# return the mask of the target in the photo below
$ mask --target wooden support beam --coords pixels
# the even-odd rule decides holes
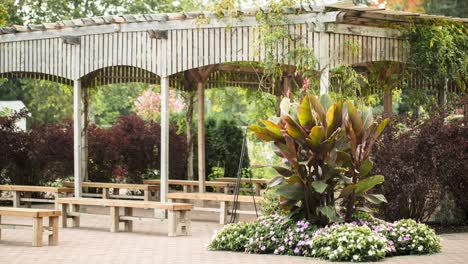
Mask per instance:
[[[198,172],[199,188],[199,192],[205,192],[206,162],[205,157],[205,127],[204,120],[205,122],[204,113],[204,109],[205,105],[204,102],[205,98],[204,91],[204,82],[198,82],[197,86],[198,92]]]
[[[206,163],[205,158],[205,137],[204,110],[205,106],[204,104],[205,96],[204,92],[205,88],[205,83],[211,73],[216,69],[218,65],[210,65],[205,67],[190,70],[189,73],[191,77],[197,82],[198,102],[198,172],[199,188],[199,192],[205,192]]]
[[[162,77],[161,80],[161,171],[160,202],[166,202],[166,196],[168,192],[169,184],[168,186],[169,176],[169,111],[168,107],[169,93],[169,77]]]
[[[74,80],[73,99],[73,106],[74,110],[73,114],[74,118],[74,171],[75,193],[75,197],[81,197],[81,188],[80,184],[82,180],[83,175],[82,156],[83,155],[82,148],[83,139],[82,136],[82,127],[83,95],[83,91],[81,83],[81,80]]]
[[[89,102],[89,95],[88,93],[89,89],[87,88],[82,88],[82,102],[81,123],[82,125],[80,134],[81,146],[81,164],[82,180],[84,181],[88,181],[88,139],[87,130],[89,122],[88,118]]]
[[[392,115],[392,89],[389,87],[385,87],[384,90],[384,117],[391,117]]]
[[[320,41],[319,56],[318,61],[319,59],[319,65],[321,73],[320,78],[320,95],[322,95],[328,93],[330,84],[329,81],[330,62],[329,49],[329,33],[323,32],[319,32],[320,37]]]

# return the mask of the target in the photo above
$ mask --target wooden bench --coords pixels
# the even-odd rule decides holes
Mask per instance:
[[[155,193],[161,188],[157,185],[143,184],[128,184],[114,183],[92,182],[81,182],[81,188],[96,188],[102,190],[102,194],[82,193],[83,197],[101,197],[104,199],[112,198],[135,199],[142,199],[143,201],[147,201],[156,200]],[[138,190],[143,191],[143,196],[118,195],[109,193],[109,189],[120,190],[118,189],[134,190]],[[64,182],[63,185],[69,187],[73,187],[75,183],[71,182]]]
[[[22,208],[0,207],[0,240],[1,238],[1,233],[2,229],[30,229],[32,226],[33,234],[32,246],[37,247],[42,246],[43,231],[47,231],[51,233],[49,233],[48,241],[49,245],[57,245],[58,243],[59,221],[60,211],[54,210],[38,209]],[[1,224],[1,216],[10,216],[29,217],[33,219],[32,225],[8,224]],[[43,217],[49,217],[49,227],[43,227]]]
[[[73,188],[61,187],[37,186],[21,185],[0,185],[0,191],[5,191],[12,192],[13,197],[1,197],[2,200],[13,200],[13,207],[17,208],[20,207],[21,201],[26,202],[27,207],[30,207],[31,202],[44,202],[55,203],[56,199],[59,197],[65,196],[69,193],[73,193],[74,189]],[[31,198],[31,193],[51,193],[54,197],[54,199],[39,199]],[[21,198],[21,193],[24,193],[26,197]]]
[[[229,209],[229,204],[234,202],[234,195],[223,194],[215,193],[189,193],[175,192],[173,193],[168,193],[167,198],[171,201],[182,201],[184,202],[192,200],[205,201],[215,201],[220,203],[220,207],[216,208],[194,207],[193,210],[202,211],[219,212],[219,224],[227,224],[227,216],[232,213]],[[254,203],[255,199],[255,202],[259,207],[262,197],[258,196],[253,196],[255,197],[244,195],[238,195],[238,203]],[[253,211],[248,211],[236,210],[236,214],[257,214]]]
[[[205,186],[209,187],[213,187],[217,188],[220,192],[223,192],[227,194],[230,190],[234,188],[235,184],[235,183],[226,182],[206,181]],[[170,185],[181,186],[183,187],[183,192],[188,192],[189,188],[189,187],[193,187],[197,188],[199,186],[199,182],[198,181],[186,180],[169,180],[168,184]],[[142,181],[146,184],[155,185],[160,185],[160,180],[154,179],[150,180],[146,180]]]
[[[124,222],[126,232],[131,232],[133,228],[133,221],[138,220],[162,220],[151,217],[133,216],[133,208],[140,208],[147,209],[147,208],[164,210],[168,210],[168,236],[176,236],[179,229],[182,235],[191,235],[191,220],[190,213],[193,207],[193,204],[181,203],[163,203],[151,201],[136,201],[126,200],[104,199],[82,198],[61,198],[57,200],[60,205],[62,214],[62,227],[67,228],[67,219],[72,217],[73,223],[73,227],[79,227],[81,215],[95,215],[97,214],[80,213],[80,206],[95,206],[110,207],[110,232],[119,232],[119,223]],[[123,208],[123,215],[120,215],[120,208]]]
[[[260,196],[261,194],[262,186],[263,186],[267,185],[269,181],[267,179],[249,178],[240,178],[240,183],[250,183],[254,185],[255,187],[255,192],[257,196]],[[236,183],[238,179],[236,178],[229,177],[225,177],[223,178],[217,178],[216,180],[220,182],[225,182]]]

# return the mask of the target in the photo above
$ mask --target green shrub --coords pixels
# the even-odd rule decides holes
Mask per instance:
[[[411,219],[405,219],[395,222],[393,225],[393,230],[387,234],[388,240],[393,242],[398,255],[429,254],[440,252],[441,248],[440,239],[431,228],[424,224],[418,223]]]
[[[310,251],[308,245],[313,233],[317,228],[304,220],[298,221],[296,222],[288,217],[277,214],[273,214],[273,215],[261,218],[256,222],[257,224],[255,232],[246,246],[245,251],[251,253],[265,254],[270,253],[284,255],[301,255],[310,256]]]
[[[466,222],[466,217],[464,214],[463,210],[457,207],[457,206],[452,196],[453,195],[446,195],[442,201],[441,200],[440,209],[436,214],[435,217],[435,222],[436,222],[443,226],[460,225],[461,225]]]
[[[209,249],[216,250],[244,251],[245,246],[255,231],[257,225],[254,221],[253,223],[243,223],[229,224],[225,226],[219,231],[215,234],[213,238],[208,247]]]
[[[268,216],[272,215],[276,213],[281,215],[285,213],[284,212],[280,205],[279,197],[276,192],[276,188],[268,188],[262,195],[263,198],[261,204],[261,211],[264,216]]]
[[[356,224],[350,224],[336,224],[318,230],[311,241],[312,256],[334,261],[376,261],[384,258],[390,251],[390,247],[386,238],[382,235],[373,231],[367,226],[359,226]]]
[[[243,223],[226,225],[223,229],[216,233],[208,247],[209,249],[218,250],[244,251],[250,253],[266,254],[271,253],[285,255],[299,255],[310,256],[309,242],[316,228],[303,220],[296,222],[285,216],[275,214],[268,216],[264,216],[251,223]]]

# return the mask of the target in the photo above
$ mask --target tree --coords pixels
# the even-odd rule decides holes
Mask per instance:
[[[171,0],[150,0],[146,1],[142,0],[46,0],[42,1],[30,0],[20,0],[20,5],[23,11],[21,13],[25,21],[32,23],[53,22],[62,20],[118,14],[135,14],[156,13],[186,11],[194,8],[200,3],[190,0],[173,1]]]
[[[468,17],[468,6],[466,0],[423,0],[423,6],[427,14],[441,15],[459,17]]]

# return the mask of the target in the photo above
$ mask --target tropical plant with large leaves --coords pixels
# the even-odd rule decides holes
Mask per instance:
[[[385,197],[381,194],[367,194],[376,185],[383,183],[385,177],[381,175],[369,175],[373,167],[373,163],[370,158],[372,149],[376,141],[383,131],[388,123],[389,119],[383,119],[380,123],[374,120],[371,109],[364,107],[359,111],[351,102],[347,101],[345,105],[344,125],[346,134],[347,146],[337,151],[337,165],[346,168],[346,172],[342,179],[343,188],[338,199],[342,199],[344,207],[345,217],[345,221],[351,221],[353,214],[356,210],[369,211],[364,205],[364,201],[376,204],[387,202]]]
[[[284,159],[289,168],[281,167],[274,167],[280,175],[272,179],[270,186],[278,186],[277,193],[280,197],[281,206],[297,216],[305,217],[313,223],[322,224],[338,221],[339,218],[335,210],[335,193],[340,174],[340,168],[335,165],[336,151],[335,145],[337,141],[345,133],[342,127],[343,115],[343,100],[332,104],[327,96],[320,98],[307,94],[301,100],[296,112],[290,111],[289,98],[285,98],[281,104],[282,112],[279,122],[275,123],[269,120],[262,120],[264,126],[252,125],[249,129],[254,132],[259,139],[268,142],[273,142],[277,149],[277,154]]]

